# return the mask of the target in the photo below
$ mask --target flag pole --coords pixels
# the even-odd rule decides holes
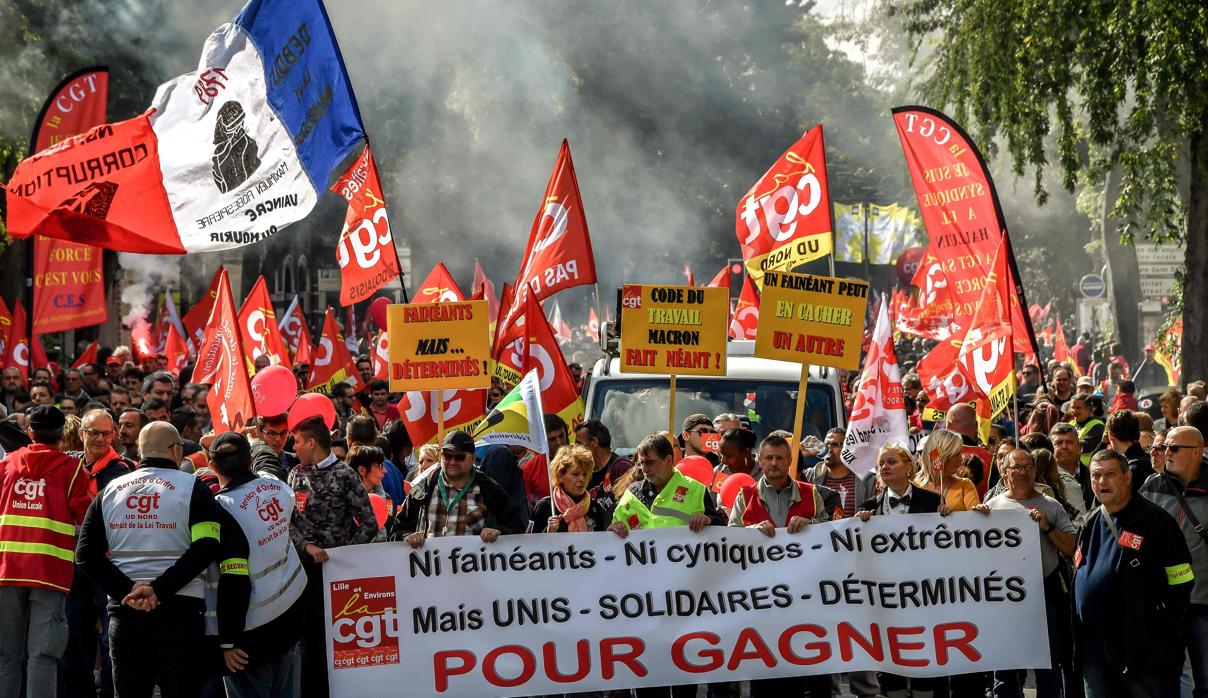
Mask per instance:
[[[443,442],[445,427],[443,409],[443,390],[434,390],[433,393],[435,400],[435,408],[437,419],[437,444]]]
[[[793,424],[794,440],[790,464],[790,476],[793,480],[797,480],[801,441],[801,437],[803,426],[804,410],[807,400],[809,368],[809,363],[802,363],[798,387],[797,401]]]
[[[675,402],[677,386],[676,385],[676,374],[670,374],[670,387],[668,432],[674,439],[675,433]]]

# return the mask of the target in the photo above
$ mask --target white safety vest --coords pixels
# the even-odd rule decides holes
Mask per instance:
[[[306,578],[300,559],[289,537],[289,525],[294,506],[294,493],[288,485],[274,478],[259,477],[216,495],[216,500],[238,523],[249,543],[248,569],[251,593],[244,629],[251,630],[277,618],[290,608],[305,591]],[[218,567],[212,567],[207,578],[207,631],[216,635],[216,598]]]
[[[192,493],[196,480],[192,475],[176,470],[152,467],[139,469],[113,481],[101,494],[101,506],[110,559],[132,581],[154,581],[186,552],[195,537],[210,536],[217,538],[217,523],[197,524],[206,530],[190,531],[189,520]],[[202,599],[204,592],[203,580],[200,575],[184,586],[177,594]]]

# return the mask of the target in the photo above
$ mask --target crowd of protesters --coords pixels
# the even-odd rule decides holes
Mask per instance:
[[[1208,475],[1202,460],[1208,413],[1204,384],[1191,383],[1185,394],[1152,371],[1152,354],[1133,372],[1114,346],[1091,350],[1087,336],[1071,349],[1071,363],[1024,364],[1018,372],[1019,395],[986,436],[969,404],[928,414],[926,393],[910,368],[924,348],[903,340],[898,347],[913,439],[881,448],[873,465],[852,470],[839,457],[846,432],[832,428],[818,444],[802,444],[798,477],[791,474],[793,435],[775,431],[759,442],[741,414],[688,415],[677,434],[651,433],[629,455],[613,451],[609,426],[595,419],[572,425],[546,414],[547,455],[507,446],[479,447],[461,430],[415,449],[389,386],[371,378],[368,358],[356,361],[366,388],[339,387],[330,395],[337,417],[334,429],[315,417],[291,426],[286,415],[260,416],[243,433],[213,434],[205,387],[167,372],[162,357],[135,362],[127,348],[100,352],[98,362],[60,371],[37,369],[26,381],[15,367],[0,373],[0,444],[7,454],[0,467],[0,696],[47,696],[166,696],[325,696],[328,682],[321,571],[331,547],[394,541],[421,548],[430,537],[475,536],[487,544],[522,533],[609,531],[624,538],[634,528],[744,526],[771,536],[796,534],[810,524],[842,518],[1025,509],[1039,530],[1051,666],[1034,669],[1038,696],[1208,696]],[[842,686],[857,696],[1022,696],[1027,671],[1002,671],[925,679],[870,672],[752,681],[750,696],[831,696]],[[634,690],[636,696],[738,696],[737,683]],[[181,523],[152,532],[120,523],[126,509]],[[273,505],[249,517],[237,504],[247,492],[271,493]],[[714,478],[694,479],[676,467],[687,458],[708,461]],[[1151,415],[1135,399],[1142,374],[1148,388],[1162,388]],[[750,478],[727,508],[718,496],[726,477]],[[705,446],[709,435],[721,435],[716,453]],[[495,385],[490,402],[498,401],[507,386]],[[301,390],[307,369],[296,366]],[[583,368],[572,365],[581,389]]]

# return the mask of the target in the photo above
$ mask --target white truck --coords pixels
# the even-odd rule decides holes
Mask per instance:
[[[753,357],[754,341],[731,341],[727,342],[727,371],[725,376],[678,376],[676,380],[675,420],[677,432],[682,419],[697,412],[714,417],[723,413],[733,413],[747,418],[758,439],[777,429],[792,430],[801,369],[799,364]],[[628,456],[643,436],[668,428],[669,376],[621,372],[614,340],[605,345],[606,356],[597,361],[588,378],[585,401],[586,419],[599,419],[610,428],[613,449]],[[845,416],[837,370],[825,367],[811,367],[803,423],[803,437],[816,436],[820,438],[832,427],[845,426]]]

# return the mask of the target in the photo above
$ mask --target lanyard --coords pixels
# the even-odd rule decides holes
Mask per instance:
[[[1100,509],[1104,520],[1109,528],[1115,541],[1119,542],[1120,534],[1111,514],[1107,510],[1105,506],[1100,505]]]
[[[442,472],[438,480],[438,492],[442,502],[446,508],[446,512],[451,512],[456,506],[468,491],[474,482],[474,474],[472,470],[470,478],[465,486],[458,490],[450,500],[448,493],[443,472]]]

